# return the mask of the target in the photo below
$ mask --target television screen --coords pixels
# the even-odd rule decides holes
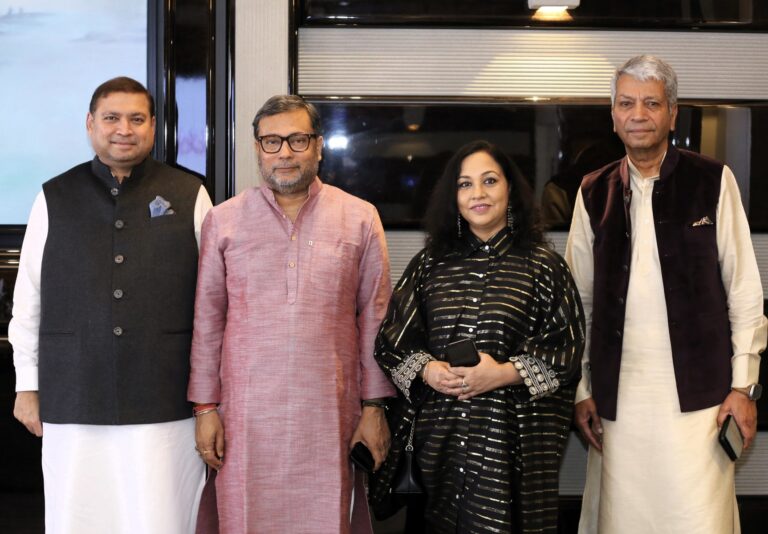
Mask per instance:
[[[0,0],[0,101],[3,105],[3,125],[0,134],[0,225],[26,225],[31,205],[43,182],[94,156],[86,134],[85,121],[91,95],[99,84],[113,77],[125,75],[147,84],[147,2],[118,0]]]

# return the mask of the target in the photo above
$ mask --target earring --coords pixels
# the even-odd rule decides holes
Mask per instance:
[[[457,214],[457,235],[459,239],[462,237],[462,232],[461,215],[459,214]]]
[[[507,225],[514,233],[515,227],[515,220],[514,216],[512,212],[511,206],[508,205],[507,212]]]

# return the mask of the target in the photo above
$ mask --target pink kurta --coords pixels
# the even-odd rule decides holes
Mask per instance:
[[[361,415],[360,400],[394,395],[394,390],[373,359],[374,340],[388,303],[391,290],[385,236],[375,207],[315,178],[308,199],[293,224],[279,207],[271,190],[264,187],[249,190],[212,209],[203,225],[192,351],[189,399],[196,402],[218,402],[225,430],[226,457],[215,482],[221,533],[324,533],[370,533],[366,504],[357,492],[354,519],[349,520],[353,481],[347,447]]]

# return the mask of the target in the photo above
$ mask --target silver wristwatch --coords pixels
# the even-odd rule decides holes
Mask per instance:
[[[762,394],[762,384],[755,383],[748,386],[741,388],[731,388],[734,390],[744,394],[752,401],[756,401],[761,398]]]

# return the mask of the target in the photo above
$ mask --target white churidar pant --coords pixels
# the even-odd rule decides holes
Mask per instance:
[[[193,418],[172,422],[137,425],[102,425],[44,424],[42,461],[45,491],[46,534],[194,534],[199,503],[204,481],[204,464],[195,450],[195,424]]]

